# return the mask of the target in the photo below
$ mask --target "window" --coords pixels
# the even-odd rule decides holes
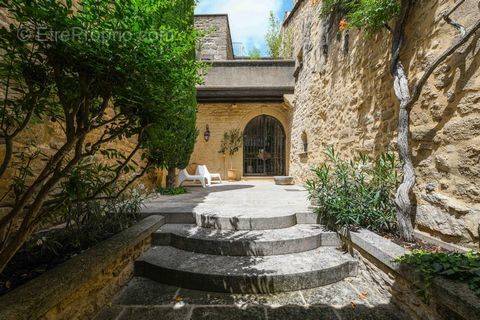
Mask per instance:
[[[304,131],[301,136],[302,143],[303,147],[303,152],[306,153],[308,152],[308,140],[306,132]]]

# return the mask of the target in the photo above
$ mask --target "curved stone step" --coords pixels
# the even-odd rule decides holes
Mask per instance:
[[[166,284],[192,289],[220,292],[245,293],[271,293],[292,291],[323,286],[337,282],[347,277],[357,275],[357,262],[347,254],[342,253],[331,247],[322,247],[306,252],[281,255],[256,257],[211,255],[189,252],[167,246],[152,247],[135,262],[135,274]]]
[[[168,245],[180,249],[193,252],[217,255],[242,256],[258,256],[277,255],[308,251],[315,249],[321,246],[340,246],[340,241],[336,233],[325,231],[320,225],[297,225],[284,229],[262,230],[250,230],[240,231],[209,229],[203,228],[193,224],[168,224],[161,227],[158,231],[153,234],[153,245]]]
[[[241,214],[232,214],[224,213],[220,214],[208,213],[201,213],[195,212],[196,225],[206,228],[228,230],[254,230],[277,229],[281,229],[291,227],[297,224],[296,213],[270,214],[259,215]]]

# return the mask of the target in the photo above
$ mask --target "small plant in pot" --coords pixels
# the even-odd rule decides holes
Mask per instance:
[[[239,151],[242,145],[242,135],[240,129],[233,129],[224,133],[219,152],[225,156],[229,156],[229,167],[227,175],[229,180],[237,180],[237,170],[233,169],[232,159],[235,154]]]

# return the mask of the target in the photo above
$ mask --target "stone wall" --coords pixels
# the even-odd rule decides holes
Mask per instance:
[[[204,32],[206,34],[197,46],[197,58],[204,60],[229,60],[233,59],[233,51],[229,25],[228,16],[219,14],[217,15],[214,14],[210,15],[195,15],[195,28]]]
[[[96,314],[111,301],[114,296],[130,279],[133,274],[134,261],[144,252],[151,247],[151,234],[165,223],[165,217],[154,215],[146,218],[131,227],[57,266],[36,278],[6,294],[0,298],[0,320],[25,320],[46,319],[50,320],[93,319]]]
[[[475,319],[480,311],[480,300],[469,287],[467,283],[441,277],[434,277],[427,288],[421,274],[414,270],[410,266],[397,263],[396,259],[408,253],[408,250],[379,235],[367,230],[359,230],[355,232],[349,232],[341,236],[344,246],[359,262],[359,270],[358,275],[365,283],[369,283],[377,290],[381,298],[394,304],[407,313],[411,319],[420,320],[430,320]],[[423,292],[429,297],[428,301],[419,293]]]
[[[394,95],[389,67],[390,63],[390,35],[385,29],[370,37],[356,30],[338,31],[338,18],[331,21],[320,16],[321,1],[304,1],[299,2],[291,16],[284,25],[284,30],[294,34],[294,56],[297,60],[297,79],[293,104],[290,173],[303,182],[310,176],[310,167],[321,163],[325,158],[323,152],[330,144],[345,156],[352,157],[359,151],[374,156],[388,148],[395,149],[398,104]],[[424,88],[421,98],[412,111],[412,151],[418,179],[416,188],[417,214],[418,227],[447,241],[459,243],[473,247],[478,246],[479,237],[480,205],[480,76],[479,34],[471,43],[463,47],[436,71]],[[401,56],[411,80],[418,79],[428,64],[441,54],[456,39],[457,31],[441,19],[441,13],[453,5],[455,1],[437,0],[426,0],[416,3],[406,30],[407,42]],[[452,16],[468,27],[479,16],[477,1],[469,0]],[[302,135],[307,137],[309,148],[308,153],[303,153]]]
[[[282,124],[288,138],[290,131],[290,116],[289,109],[284,103],[240,103],[236,104],[222,103],[214,104],[199,104],[197,118],[197,127],[199,134],[195,148],[190,161],[193,167],[200,164],[208,166],[210,172],[220,173],[225,178],[227,170],[230,164],[230,160],[225,158],[219,152],[221,141],[225,132],[234,129],[239,129],[243,131],[250,120],[257,116],[264,114],[272,116],[279,120]],[[238,173],[243,174],[243,148],[232,157],[232,166]],[[211,136],[208,142],[205,141],[203,136],[208,124]],[[287,139],[286,153],[288,156],[290,147]],[[287,173],[288,171],[288,160],[287,158]]]

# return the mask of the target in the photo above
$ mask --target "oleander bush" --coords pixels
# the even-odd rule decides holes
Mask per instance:
[[[310,199],[315,206],[315,210],[320,216],[322,224],[333,230],[366,228],[373,231],[393,233],[396,229],[396,210],[394,202],[394,194],[399,181],[396,168],[397,162],[393,153],[386,153],[373,160],[364,155],[352,160],[343,159],[330,147],[325,153],[327,157],[327,161],[318,167],[313,169],[314,178],[308,180],[306,184]]]

